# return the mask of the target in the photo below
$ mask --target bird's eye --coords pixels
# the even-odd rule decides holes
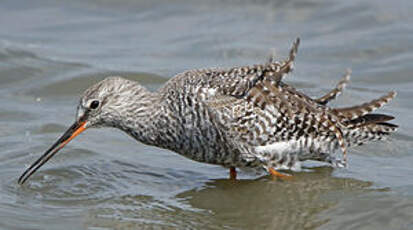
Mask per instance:
[[[91,102],[90,107],[92,109],[96,109],[99,105],[99,101],[97,100],[95,100]]]

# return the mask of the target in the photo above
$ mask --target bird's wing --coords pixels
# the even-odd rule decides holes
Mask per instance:
[[[297,38],[292,47],[288,58],[283,61],[271,61],[265,64],[233,68],[225,71],[209,72],[209,87],[218,88],[219,92],[224,95],[228,95],[237,97],[241,97],[246,95],[260,82],[266,79],[268,79],[278,84],[284,77],[293,70],[295,58],[297,53],[300,40]]]
[[[323,120],[329,120],[326,116],[327,114],[324,108],[312,100],[299,94],[295,94],[292,87],[285,84],[280,85],[268,80],[263,80],[255,85],[247,94],[241,98],[230,96],[220,95],[212,99],[207,102],[208,107],[215,113],[222,122],[227,124],[228,128],[233,136],[254,146],[266,145],[271,143],[299,138],[304,135],[318,135],[323,134],[328,135],[331,124]]]
[[[233,96],[220,95],[208,101],[207,104],[209,108],[215,115],[216,119],[222,126],[226,128],[228,134],[235,144],[251,147],[254,154],[263,151],[280,151],[273,146],[281,146],[280,143],[297,143],[302,140],[316,139],[322,137],[327,137],[325,141],[332,140],[336,140],[343,153],[343,164],[346,165],[346,145],[338,118],[326,107],[319,104],[315,101],[301,93],[297,93],[294,88],[285,84],[277,83],[268,79],[264,79],[251,88],[248,93],[240,98]],[[314,146],[312,150],[321,153],[326,151],[323,146]]]
[[[228,70],[211,69],[199,70],[191,70],[178,75],[172,80],[170,84],[177,82],[181,86],[189,86],[194,91],[194,95],[212,111],[225,126],[231,131],[231,135],[255,145],[262,145],[269,141],[274,142],[291,138],[295,135],[301,135],[305,132],[330,132],[331,119],[327,117],[326,107],[292,87],[281,81],[283,77],[292,71],[299,43],[299,38],[293,44],[289,56],[286,60],[278,62],[272,61],[266,64],[232,68]],[[308,125],[303,120],[308,120]],[[167,87],[171,89],[176,87]]]
[[[176,87],[186,86],[193,87],[204,88],[213,90],[217,90],[219,94],[228,96],[241,97],[245,96],[257,83],[265,79],[270,79],[275,82],[280,83],[284,76],[285,76],[293,70],[295,58],[297,53],[300,40],[297,38],[292,47],[288,59],[281,61],[272,61],[264,64],[260,64],[249,66],[236,67],[228,69],[211,68],[205,69],[198,69],[186,71],[177,75],[169,80],[161,90],[161,91],[170,90]]]
[[[232,68],[227,70],[215,69],[192,70],[179,74],[170,80],[161,90],[162,94],[175,99],[172,101],[185,100],[192,104],[197,103],[205,104],[223,128],[230,131],[226,132],[235,142],[245,143],[249,146],[264,145],[282,140],[288,140],[304,135],[316,135],[335,136],[345,153],[345,146],[341,132],[335,123],[338,119],[331,113],[327,112],[328,108],[320,104],[315,100],[297,91],[292,87],[282,82],[283,77],[292,71],[299,43],[298,38],[292,46],[289,57],[285,61],[271,62],[265,64]]]

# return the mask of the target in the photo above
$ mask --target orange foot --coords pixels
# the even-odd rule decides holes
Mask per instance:
[[[230,167],[230,173],[229,173],[231,181],[232,180],[236,180],[237,175],[236,168],[234,167]]]
[[[285,179],[291,179],[292,177],[292,175],[281,173],[272,168],[269,168],[269,172],[274,178]]]

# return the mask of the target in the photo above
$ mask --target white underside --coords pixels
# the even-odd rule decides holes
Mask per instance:
[[[298,139],[294,139],[287,141],[277,142],[272,144],[260,146],[255,147],[255,151],[258,153],[285,153],[304,152],[309,150],[307,149],[311,147],[311,148],[322,151],[329,152],[329,142],[320,142],[319,140],[310,138],[306,139],[305,137],[302,137]]]
[[[319,149],[319,151],[325,151],[327,154],[331,148],[328,144],[312,139],[308,139],[307,141],[303,138],[298,138],[300,139],[273,143],[268,145],[259,146],[255,147],[255,151],[264,155],[267,154],[279,154],[289,158],[294,156],[295,153],[302,154],[309,150],[310,146],[315,149]],[[341,159],[337,158],[333,155],[331,155],[331,162],[328,162],[335,167],[345,167],[345,166]],[[297,158],[292,168],[288,168],[284,165],[280,165],[280,169],[287,169],[295,171],[301,169],[300,162],[299,158]]]
[[[300,140],[292,140],[288,141],[278,142],[268,145],[260,146],[258,146],[254,149],[259,153],[284,153],[296,151],[299,147],[302,140],[298,139]]]
[[[298,156],[294,156],[294,153],[297,153],[305,151],[305,141],[304,137],[298,139],[273,143],[268,145],[258,146],[254,149],[257,153],[266,154],[271,154],[269,155],[276,154],[283,155],[289,159],[293,160],[294,162],[292,167],[288,167],[287,165],[280,165],[277,169],[297,171],[301,171],[301,163],[297,158],[294,160],[290,158],[296,157]],[[307,140],[307,144],[308,144],[319,147],[320,145],[321,144],[317,141],[313,140]]]

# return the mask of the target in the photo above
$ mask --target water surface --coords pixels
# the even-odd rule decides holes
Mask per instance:
[[[413,90],[413,14],[413,2],[408,0],[290,1],[252,1],[248,0],[173,2],[119,0],[27,1],[3,0],[0,9],[0,229],[296,229],[413,229],[413,124]],[[17,184],[17,177],[72,123],[80,93],[90,85],[110,75],[121,75],[138,81],[154,91],[175,74],[188,69],[220,66],[225,67],[264,62],[271,53],[285,57],[292,42],[299,35],[302,40],[294,74],[286,80],[307,94],[317,96],[331,88],[348,67],[353,70],[352,82],[334,106],[360,103],[380,96],[391,90],[398,91],[398,97],[381,112],[396,115],[400,130],[386,143],[376,143],[351,149],[348,169],[334,169],[310,165],[310,171],[298,173],[290,181],[274,181],[270,177],[241,174],[238,182],[228,180],[228,171],[220,167],[197,163],[165,150],[143,145],[115,129],[89,130],[71,143],[22,186]]]

